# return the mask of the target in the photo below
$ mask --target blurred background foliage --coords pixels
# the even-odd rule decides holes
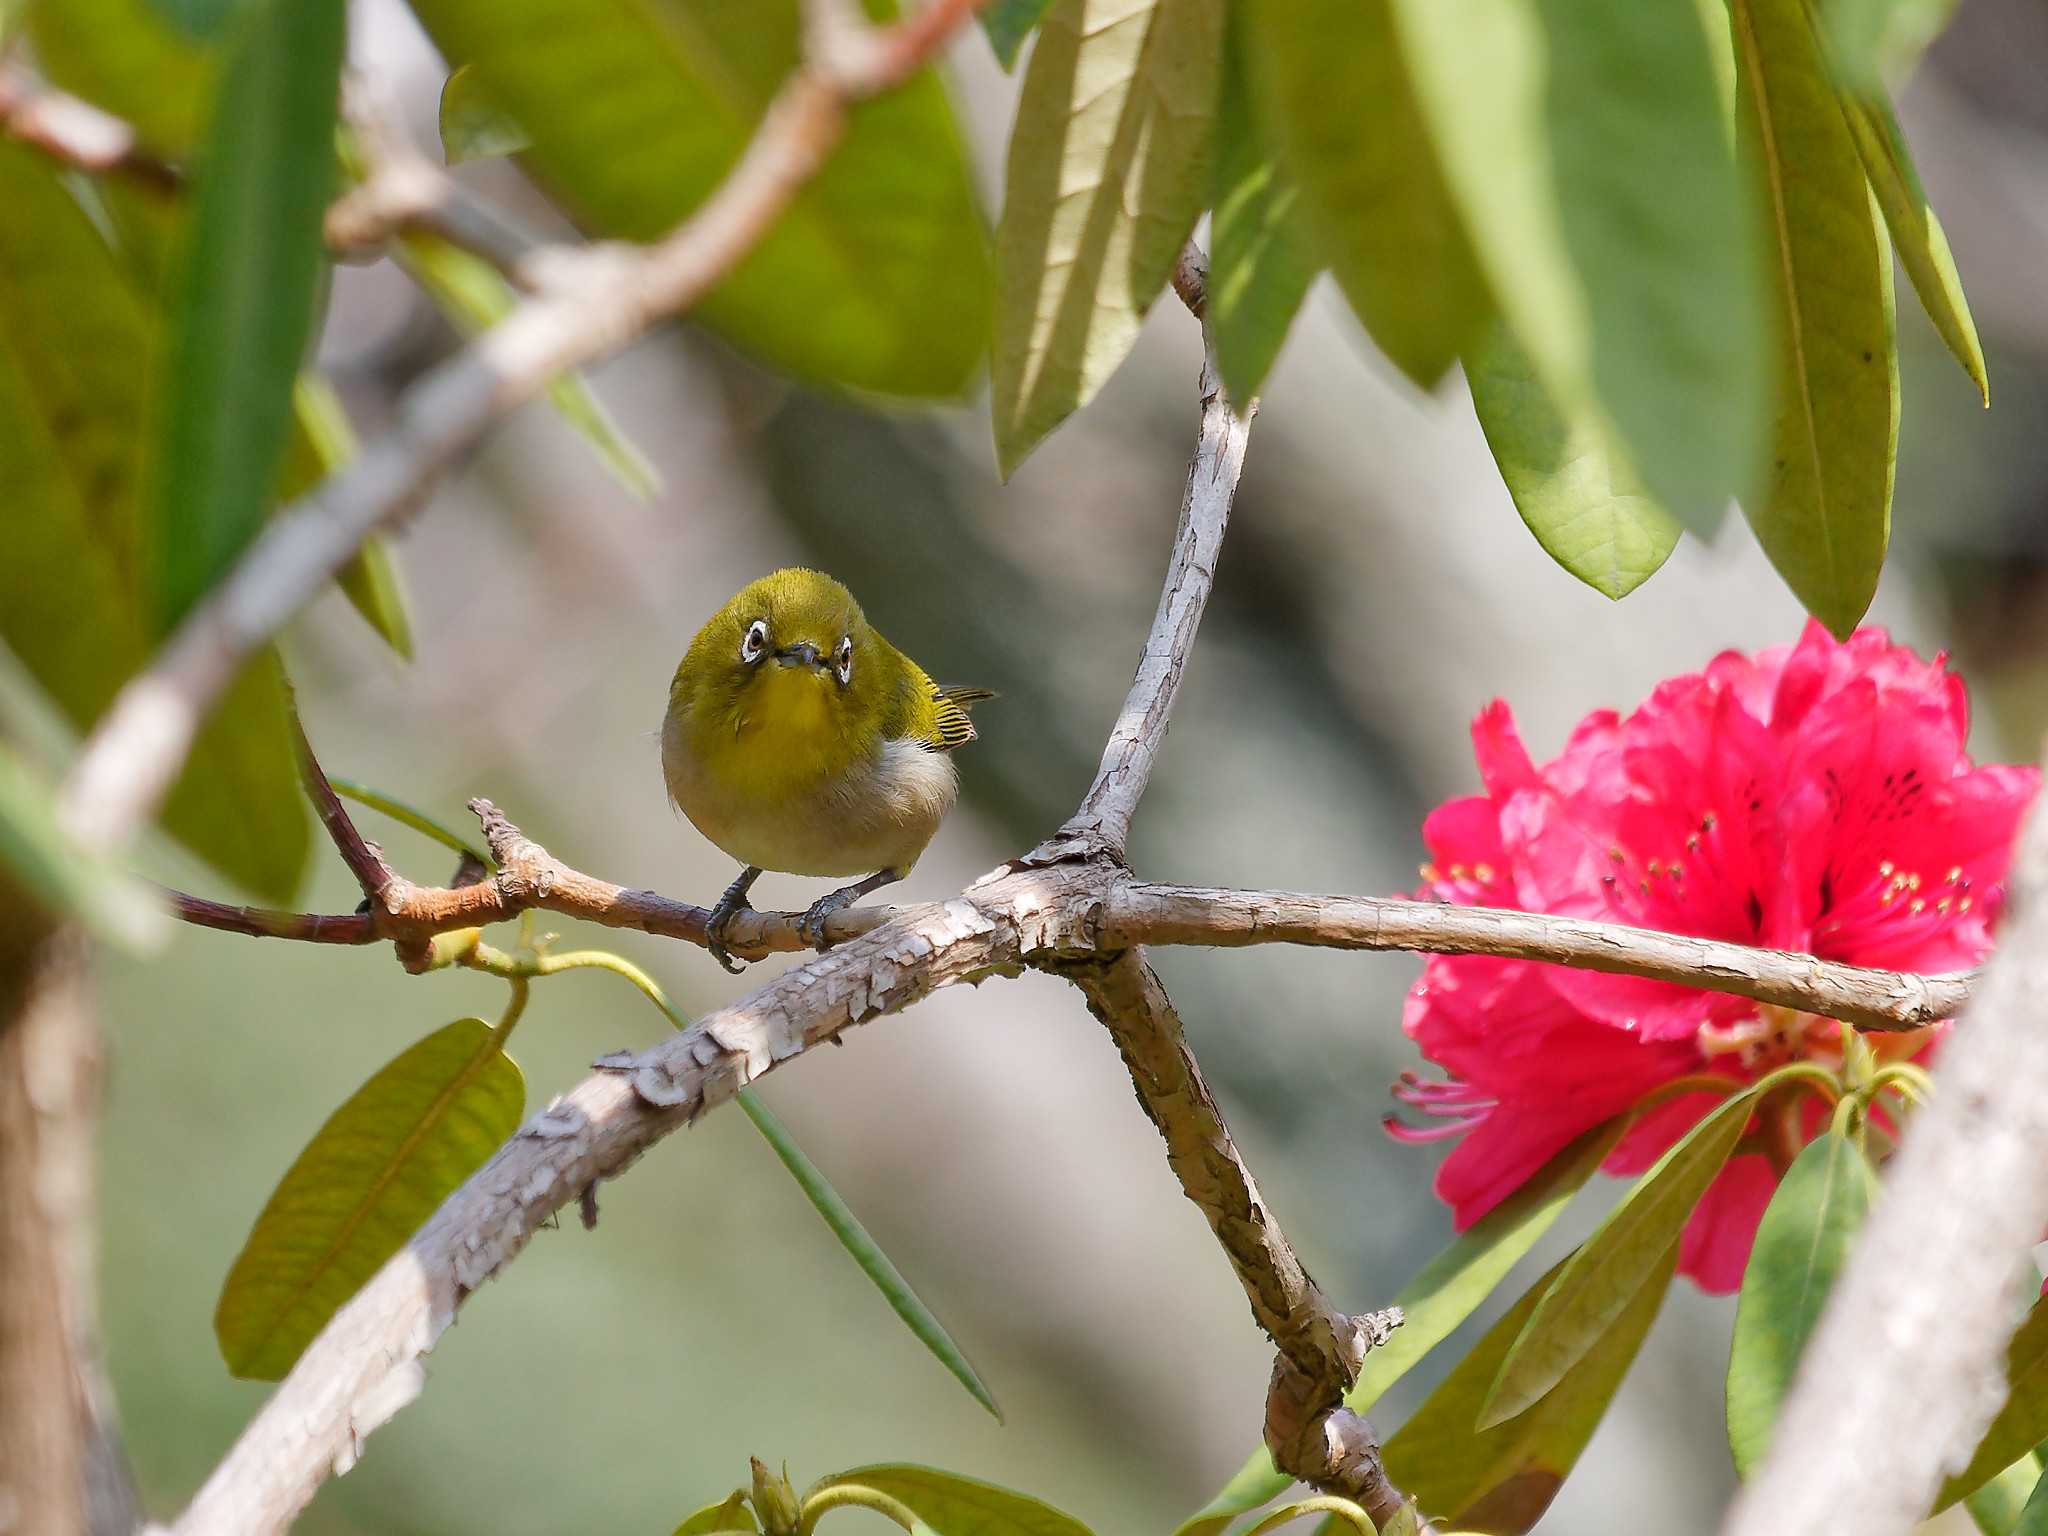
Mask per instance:
[[[799,1481],[861,1461],[914,1458],[1027,1488],[1106,1531],[1163,1531],[1208,1493],[1256,1440],[1270,1356],[1198,1214],[1179,1196],[1109,1045],[1068,988],[1036,977],[935,999],[762,1089],[975,1359],[1009,1417],[989,1422],[896,1324],[738,1115],[716,1114],[601,1192],[601,1225],[545,1234],[429,1358],[433,1387],[304,1520],[308,1532],[656,1532],[745,1479],[748,1454],[788,1461]],[[545,405],[504,428],[398,545],[418,660],[405,666],[332,596],[282,646],[324,761],[458,820],[464,797],[487,793],[560,857],[608,877],[709,900],[730,870],[664,803],[653,735],[674,661],[706,612],[775,564],[815,562],[852,585],[882,630],[942,674],[1001,691],[963,767],[967,799],[906,887],[906,899],[945,893],[1050,828],[1083,790],[1151,614],[1193,435],[1197,334],[1183,312],[1163,304],[1101,397],[1000,485],[979,407],[905,413],[822,395],[753,367],[698,329],[667,329],[594,375],[591,388],[652,462],[664,490],[636,500]],[[1217,595],[1131,859],[1156,877],[1383,893],[1412,886],[1422,812],[1472,783],[1464,724],[1489,697],[1510,698],[1541,754],[1588,708],[1623,705],[1719,649],[1792,639],[1801,611],[1739,524],[1681,543],[1648,592],[1614,605],[1562,571],[1521,530],[1457,381],[1425,397],[1374,353],[1329,282],[1318,282],[1268,381]],[[501,984],[465,973],[408,979],[385,956],[184,931],[164,960],[110,964],[103,984],[114,1059],[103,1211],[110,1350],[132,1455],[154,1509],[174,1508],[213,1464],[267,1389],[226,1376],[208,1323],[223,1274],[278,1175],[322,1118],[380,1064],[452,1018],[498,1012]],[[2048,14],[2026,0],[1968,0],[1899,98],[1903,120],[1966,277],[1998,395],[1987,413],[1916,306],[1899,304],[1904,408],[1892,549],[1872,617],[1923,649],[1952,648],[1979,701],[1979,753],[2027,757],[2048,723],[2048,442],[2048,327],[2037,294],[2048,246]],[[1412,961],[1266,951],[1159,958],[1267,1194],[1329,1293],[1356,1307],[1385,1299],[1445,1240],[1449,1222],[1427,1191],[1428,1155],[1382,1139],[1383,1085],[1408,1059],[1397,1024]],[[1732,1485],[1716,1390],[1732,1307],[1679,1289],[1546,1530],[1705,1532]],[[386,428],[396,394],[460,340],[409,279],[383,263],[334,274],[320,358],[364,436]],[[666,1024],[618,979],[592,973],[540,983],[514,1049],[538,1101],[579,1079],[593,1054],[656,1039]],[[393,81],[427,143],[445,64],[396,0],[361,0],[352,12],[353,57]],[[968,174],[993,208],[1017,84],[969,37],[952,57]],[[743,988],[681,946],[608,935],[693,1010]],[[462,171],[543,231],[560,219],[503,161]],[[1514,1284],[1375,1415],[1395,1423],[1519,1287]],[[364,818],[410,875],[445,878],[446,852]],[[165,143],[191,139],[190,99],[169,80],[149,96]],[[357,893],[322,849],[303,904],[345,910]],[[982,279],[956,270],[931,302],[935,336]],[[164,849],[156,873],[203,892],[218,881]],[[1585,1231],[1579,1212],[1528,1261],[1532,1276]],[[770,876],[761,898],[798,906],[812,887]],[[803,327],[760,317],[800,368]]]

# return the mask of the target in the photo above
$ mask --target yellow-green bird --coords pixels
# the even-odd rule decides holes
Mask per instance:
[[[738,972],[722,941],[764,869],[808,876],[866,876],[811,903],[799,929],[809,944],[822,947],[829,915],[907,874],[956,800],[958,784],[949,753],[976,738],[966,706],[993,696],[985,690],[939,685],[869,625],[855,599],[841,583],[812,569],[782,569],[747,585],[699,630],[673,677],[662,735],[663,771],[671,800],[709,840],[745,866],[712,911],[709,949],[726,970]]]

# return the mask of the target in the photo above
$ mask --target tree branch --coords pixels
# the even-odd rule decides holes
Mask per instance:
[[[184,180],[177,168],[143,150],[132,125],[83,100],[48,86],[17,64],[0,60],[0,133],[32,147],[63,164],[94,174],[120,173],[161,192],[176,191]]]
[[[1936,1072],[1939,1092],[1913,1123],[1887,1173],[1887,1185],[1807,1347],[1773,1435],[1771,1453],[1734,1508],[1725,1528],[1730,1536],[1822,1536],[1849,1531],[1868,1536],[1907,1532],[1923,1518],[1945,1477],[1961,1469],[2005,1396],[2004,1350],[2021,1316],[2022,1294],[2036,1283],[2027,1255],[2048,1223],[2048,935],[2048,816],[2037,804],[2015,852],[2000,942]]]
[[[129,838],[162,801],[184,760],[203,717],[241,665],[305,604],[374,530],[404,519],[493,424],[542,391],[552,377],[618,350],[657,322],[688,307],[750,252],[837,146],[851,105],[891,87],[919,68],[974,8],[977,0],[936,0],[923,11],[876,30],[849,20],[811,33],[836,38],[844,57],[808,58],[780,91],[734,169],[692,216],[659,243],[647,248],[601,245],[535,253],[525,264],[537,290],[508,317],[408,390],[397,405],[394,429],[373,443],[348,468],[279,514],[216,590],[182,623],[147,669],[125,685],[88,739],[64,787],[66,823],[91,846],[110,848]]]
[[[1402,1319],[1398,1309],[1354,1319],[1333,1306],[1304,1269],[1240,1155],[1189,1046],[1177,1012],[1141,952],[1064,967],[1119,1048],[1144,1108],[1166,1143],[1168,1161],[1188,1198],[1202,1210],[1247,1294],[1255,1319],[1279,1351],[1268,1401],[1265,1440],[1278,1468],[1296,1478],[1358,1501],[1380,1526],[1399,1512],[1405,1502],[1386,1477],[1375,1432],[1362,1417],[1343,1407],[1343,1395],[1357,1376],[1368,1349],[1383,1342]]]
[[[1123,707],[1106,745],[1096,777],[1078,809],[1054,837],[1026,857],[1034,864],[1104,854],[1122,862],[1135,809],[1149,782],[1194,638],[1213,584],[1216,561],[1241,473],[1256,401],[1239,411],[1226,400],[1205,325],[1203,366],[1200,378],[1201,420],[1197,449],[1190,464],[1171,560],[1156,615]],[[1204,310],[1206,258],[1191,239],[1183,250],[1175,272],[1175,288],[1198,319]]]

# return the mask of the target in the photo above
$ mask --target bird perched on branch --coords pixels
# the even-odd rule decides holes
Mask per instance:
[[[670,799],[709,840],[745,866],[712,910],[708,948],[727,971],[739,971],[722,942],[764,869],[808,876],[866,876],[813,901],[799,924],[806,942],[824,948],[824,924],[831,914],[907,874],[956,800],[957,778],[949,753],[976,738],[966,707],[994,695],[985,690],[939,685],[871,627],[846,587],[817,571],[784,568],[745,587],[700,629],[674,675],[662,735],[663,768]]]

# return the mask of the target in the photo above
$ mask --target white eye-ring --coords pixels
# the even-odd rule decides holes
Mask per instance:
[[[844,636],[839,642],[834,655],[834,670],[840,685],[850,685],[853,666],[853,646],[850,636]]]
[[[765,620],[756,619],[749,626],[744,635],[740,649],[740,659],[746,664],[756,663],[765,655],[768,647],[769,631]]]

